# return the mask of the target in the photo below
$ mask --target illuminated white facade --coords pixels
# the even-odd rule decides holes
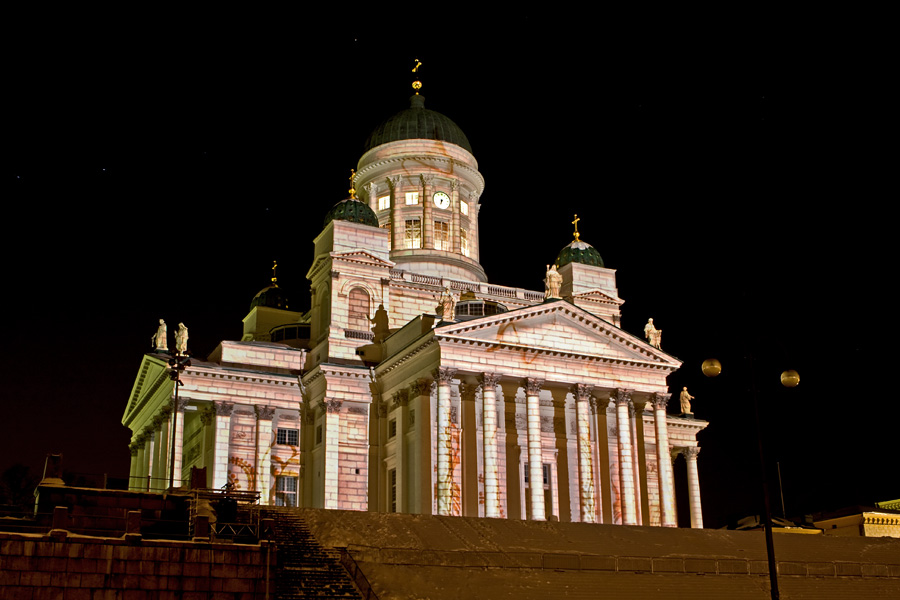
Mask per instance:
[[[478,215],[484,183],[466,139],[454,124],[414,99],[413,106],[376,134],[360,161],[355,183],[363,199],[343,201],[317,238],[309,277],[312,293],[311,311],[305,315],[259,305],[246,318],[243,342],[223,342],[207,362],[196,361],[184,372],[175,428],[171,422],[173,389],[160,354],[146,354],[123,423],[132,429],[132,487],[163,489],[173,455],[178,485],[191,466],[207,468],[207,486],[259,490],[262,501],[339,509],[672,526],[677,524],[672,462],[679,453],[687,458],[691,526],[702,527],[696,436],[708,423],[666,414],[669,391],[665,377],[680,367],[680,361],[619,328],[621,304],[613,270],[571,258],[560,265],[562,300],[545,301],[544,292],[490,285],[480,265]],[[440,295],[448,288],[460,298],[453,321],[436,315]],[[373,340],[372,323],[380,306],[386,311],[388,331]],[[440,136],[421,124],[437,122]]]

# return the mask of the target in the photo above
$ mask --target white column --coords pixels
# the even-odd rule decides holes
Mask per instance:
[[[172,459],[170,455],[171,449],[171,407],[168,406],[161,412],[162,420],[160,425],[157,456],[158,460],[157,465],[157,479],[154,487],[160,490],[164,490],[168,488],[169,473],[169,466]]]
[[[273,442],[272,435],[272,420],[274,416],[275,409],[267,406],[256,406],[257,424],[256,465],[257,472],[256,476],[257,486],[260,493],[260,505],[269,505],[269,495],[271,483],[271,450]]]
[[[173,414],[174,424],[172,435],[174,436],[174,455],[172,458],[174,465],[173,487],[178,488],[183,486],[184,477],[183,468],[183,449],[185,410],[189,400],[179,398],[178,405],[174,407],[176,412]],[[167,472],[166,477],[170,475]],[[172,445],[170,439],[170,446]]]
[[[456,369],[440,367],[432,373],[438,386],[437,393],[437,501],[438,515],[452,515],[452,481],[451,458],[452,453],[451,424],[451,382],[456,373]]]
[[[623,525],[637,525],[637,519],[635,501],[634,469],[631,439],[631,429],[629,415],[629,406],[631,398],[631,391],[618,388],[613,394],[617,412],[617,430],[618,452],[620,487],[619,492],[621,501]]]
[[[485,517],[496,518],[501,517],[499,458],[497,440],[497,417],[496,386],[499,381],[500,375],[484,373],[479,378],[479,383],[482,387],[483,417],[483,450],[485,498]]]
[[[152,488],[152,480],[154,465],[156,445],[156,433],[152,429],[145,434],[146,438],[144,452],[145,459],[140,488],[143,491],[150,491]]]
[[[540,413],[540,391],[544,380],[533,378],[527,378],[523,383],[526,395],[527,444],[528,448],[529,474],[529,496],[531,500],[531,514],[532,520],[546,520],[544,496],[542,460],[542,441]]]
[[[324,448],[325,454],[324,477],[324,502],[323,507],[327,509],[339,509],[339,461],[340,423],[340,412],[343,401],[337,400],[324,400],[325,409]]]
[[[673,495],[674,484],[667,429],[666,405],[671,395],[656,393],[651,399],[654,410],[654,419],[656,438],[656,453],[658,469],[658,479],[660,510],[660,519],[662,527],[677,527],[677,521],[674,508],[675,502]]]
[[[229,482],[228,477],[231,428],[231,416],[235,404],[231,402],[214,402],[215,415],[215,441],[213,467],[213,481],[212,488],[217,489],[225,489]]]
[[[128,489],[133,491],[137,489],[136,485],[138,480],[138,475],[141,457],[140,456],[141,447],[136,440],[129,447],[131,458],[130,465]]]
[[[571,389],[576,401],[577,439],[579,474],[580,518],[581,522],[592,523],[596,522],[594,483],[590,435],[590,398],[593,386],[582,384],[577,384]]]
[[[689,492],[689,505],[691,516],[691,528],[703,528],[703,524],[697,463],[697,457],[701,448],[694,446],[692,447],[687,447],[683,450],[687,463],[687,469]]]

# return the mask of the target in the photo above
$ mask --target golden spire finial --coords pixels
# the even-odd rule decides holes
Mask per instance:
[[[579,241],[579,235],[577,223],[580,221],[580,217],[579,219],[576,213],[574,216],[574,220],[572,222],[575,228],[574,235],[574,239],[576,242]]]
[[[420,90],[422,86],[422,82],[418,78],[418,69],[422,66],[422,62],[418,59],[415,59],[415,65],[412,70],[412,72],[417,74],[415,80],[412,84],[413,89],[415,90],[415,94],[418,95]]]
[[[278,287],[277,284],[277,278],[276,274],[277,264],[277,260],[274,260],[273,262],[271,283],[272,282],[273,287]]]
[[[351,186],[349,190],[350,198],[353,199],[357,199],[355,195],[356,193],[355,187],[353,182],[355,178],[355,170],[351,168],[351,177],[350,175],[349,179],[351,182]]]

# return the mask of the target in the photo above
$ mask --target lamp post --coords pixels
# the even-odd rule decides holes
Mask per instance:
[[[764,525],[771,593],[772,600],[780,600],[777,578],[777,567],[774,550],[771,512],[767,477],[766,473],[759,408],[752,356],[748,356],[748,363],[750,374],[751,395],[753,404],[762,486],[764,517]],[[707,359],[701,364],[701,369],[706,377],[717,377],[722,371],[721,363],[715,359]],[[781,373],[781,383],[786,387],[796,387],[799,383],[799,374],[792,369]]]
[[[172,490],[174,486],[177,422],[179,409],[179,388],[185,384],[180,380],[180,375],[186,368],[191,366],[191,361],[186,351],[179,351],[168,360],[169,370],[169,378],[175,382],[174,399],[174,404],[172,412],[172,426],[170,434],[171,442],[169,479],[169,489]]]

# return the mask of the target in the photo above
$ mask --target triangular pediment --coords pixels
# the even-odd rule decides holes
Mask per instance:
[[[441,340],[466,342],[486,347],[517,349],[528,352],[576,356],[632,364],[676,369],[682,364],[679,360],[651,346],[641,339],[624,331],[576,306],[560,301],[521,309],[511,312],[461,323],[441,326],[434,330],[435,336]]]
[[[588,292],[573,294],[573,298],[592,300],[598,302],[619,305],[623,304],[625,302],[619,298],[603,292],[599,290],[593,290]]]
[[[328,254],[322,254],[316,257],[312,265],[306,275],[306,279],[313,279],[316,273],[321,269],[326,267],[329,262],[332,264],[336,262],[350,262],[372,266],[388,268],[393,268],[396,263],[385,260],[369,252],[362,250],[355,250],[346,252],[332,252]]]
[[[140,409],[146,399],[154,394],[163,382],[168,381],[167,370],[167,361],[158,355],[147,354],[143,357],[142,362],[135,380],[126,410],[123,416],[123,424],[127,425]]]

